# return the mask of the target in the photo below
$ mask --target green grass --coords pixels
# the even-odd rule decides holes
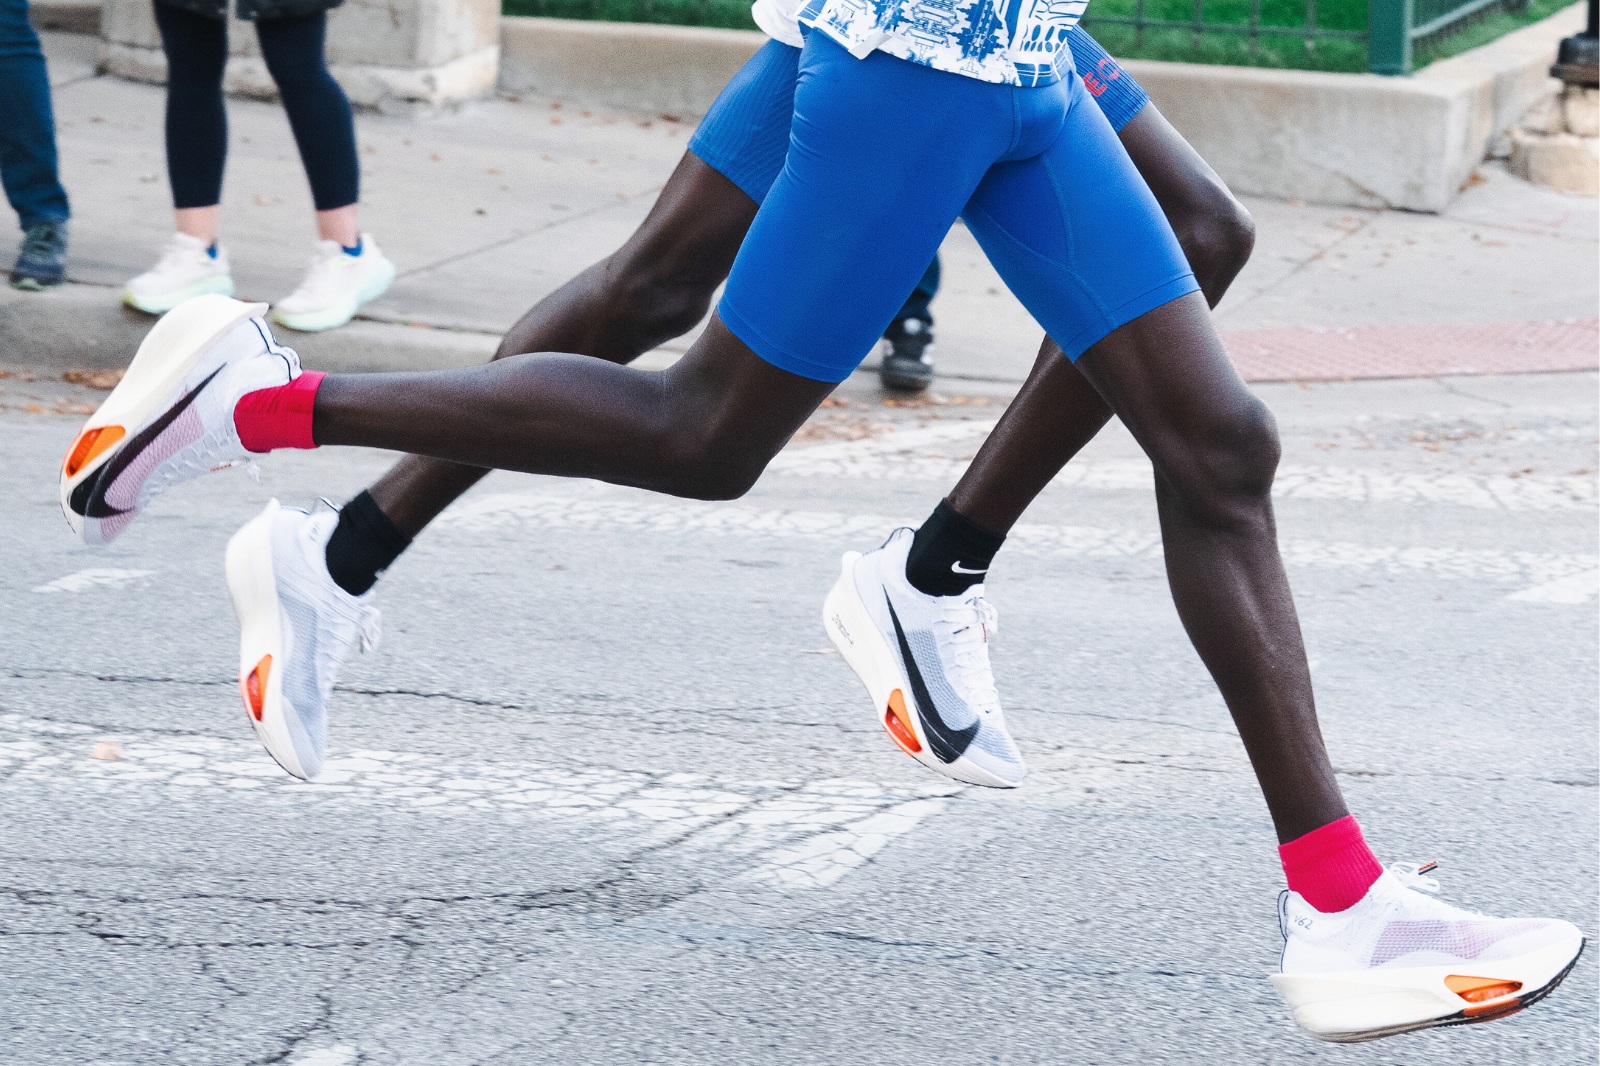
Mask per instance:
[[[1114,56],[1188,62],[1334,71],[1365,71],[1366,44],[1359,40],[1320,39],[1309,45],[1302,37],[1260,36],[1253,41],[1244,33],[1204,32],[1197,36],[1189,29],[1146,29],[1140,34],[1132,27],[1100,22],[1095,17],[1134,17],[1138,0],[1092,0],[1085,25]],[[503,0],[504,14],[753,29],[747,0]],[[1567,7],[1571,0],[1531,0],[1524,13],[1497,10],[1470,18],[1466,26],[1417,45],[1415,56],[1416,68],[1478,46]],[[1316,0],[1316,25],[1322,30],[1366,31],[1368,0]],[[1260,0],[1260,25],[1298,29],[1306,24],[1306,0]],[[1208,25],[1247,26],[1251,0],[1204,0],[1203,21]],[[1145,0],[1144,18],[1189,21],[1193,16],[1193,0]],[[1453,6],[1453,0],[1419,0],[1418,9]]]

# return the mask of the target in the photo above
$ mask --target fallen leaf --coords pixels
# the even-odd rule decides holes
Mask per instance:
[[[90,370],[70,369],[61,374],[64,381],[102,391],[113,390],[125,375],[125,368],[113,369]]]
[[[43,412],[43,408],[37,404],[27,404],[22,407],[22,409],[25,413],[34,414],[38,414]]]
[[[53,409],[54,413],[66,415],[92,415],[96,409],[94,405],[80,402],[63,402],[57,404]]]
[[[91,752],[91,758],[104,761],[117,761],[122,759],[122,743],[114,740],[98,741]]]

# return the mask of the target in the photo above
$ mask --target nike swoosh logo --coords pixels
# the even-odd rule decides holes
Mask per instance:
[[[886,600],[912,690],[913,699],[918,717],[928,738],[930,750],[945,764],[952,763],[963,754],[977,734],[980,727],[978,720],[964,729],[952,729],[940,718],[892,604],[886,595]]]
[[[146,448],[179,418],[195,399],[224,368],[219,366],[216,370],[142,431],[125,442],[112,458],[92,477],[79,484],[68,499],[73,510],[84,517],[103,519],[125,514],[125,510],[113,507],[105,501],[104,493],[138,456]]]
[[[985,575],[988,569],[968,569],[964,567],[957,561],[951,563],[951,569],[953,573],[968,575]]]

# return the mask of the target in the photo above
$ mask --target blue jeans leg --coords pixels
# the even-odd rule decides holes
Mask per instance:
[[[59,181],[50,90],[45,61],[37,36],[29,23],[27,0],[0,0],[0,101],[5,101],[0,122],[0,182],[24,229],[44,220],[66,220],[70,215],[67,196]]]
[[[935,255],[918,284],[895,318],[896,323],[911,319],[917,319],[926,324],[932,324],[930,305],[939,288],[941,279],[940,259]]]

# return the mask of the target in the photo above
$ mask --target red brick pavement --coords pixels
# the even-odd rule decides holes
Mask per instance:
[[[1390,325],[1324,329],[1304,327],[1224,331],[1221,339],[1244,379],[1254,381],[1418,377],[1457,374],[1493,374],[1588,370],[1600,368],[1600,319],[1579,320]]]

